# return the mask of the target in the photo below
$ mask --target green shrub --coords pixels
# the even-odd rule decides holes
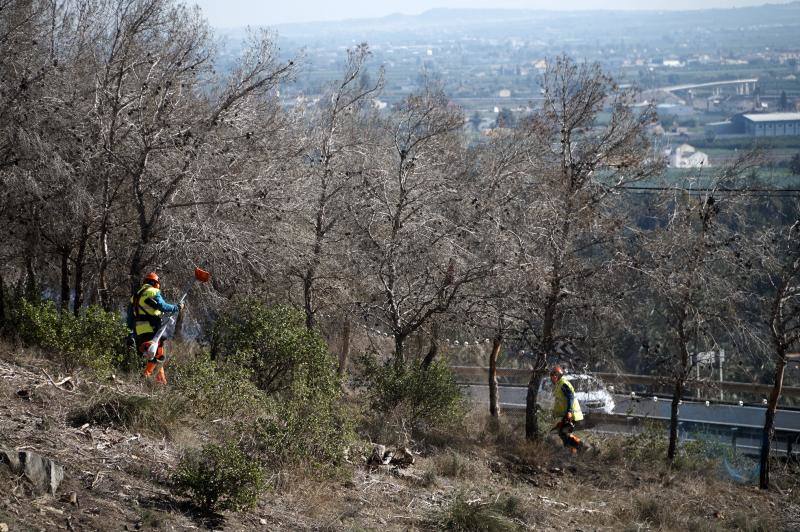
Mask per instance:
[[[212,326],[209,338],[218,363],[229,365],[234,364],[246,368],[252,381],[268,399],[266,408],[269,413],[256,422],[252,445],[268,462],[278,464],[308,460],[336,464],[341,460],[352,435],[352,424],[341,404],[341,383],[337,373],[337,360],[328,352],[326,343],[319,333],[306,328],[303,313],[286,306],[267,307],[257,301],[247,300],[234,304]]]
[[[521,519],[520,500],[514,497],[499,497],[493,501],[485,502],[479,500],[470,502],[463,493],[459,492],[455,496],[452,501],[435,515],[433,524],[437,529],[455,531],[484,531],[489,532],[517,530],[522,528],[515,519]]]
[[[96,306],[89,307],[77,316],[67,312],[59,313],[53,301],[44,301],[33,303],[21,298],[11,309],[10,328],[25,345],[38,346],[54,354],[69,372],[82,367],[87,367],[101,374],[107,374],[120,363],[126,350],[125,343],[128,331],[120,316],[113,312],[107,312]]]
[[[253,507],[257,501],[257,497],[264,485],[264,474],[260,465],[244,453],[233,442],[221,446],[213,444],[206,445],[201,449],[188,452],[183,456],[173,477],[173,485],[178,493],[189,497],[197,506],[206,511],[229,510],[238,510]]]
[[[332,382],[335,378],[336,361],[329,353],[324,339],[315,331],[306,329],[304,315],[297,310],[286,306],[268,307],[255,300],[243,300],[235,303],[222,314],[212,326],[209,335],[212,351],[212,357],[218,360],[233,358],[252,369],[252,377],[256,385],[268,394],[287,392],[292,394],[297,372],[303,380],[319,378],[322,382],[312,387],[323,388],[338,387],[338,382]]]
[[[629,464],[660,462],[666,459],[668,443],[667,434],[663,426],[656,422],[646,422],[642,431],[627,438],[622,445],[624,457]]]
[[[261,419],[256,423],[255,444],[256,450],[261,453],[267,462],[277,465],[306,462],[336,466],[341,464],[345,456],[345,451],[354,438],[352,420],[337,402],[318,401],[311,395],[304,398],[294,398],[286,402],[273,402],[273,413],[269,416]]]
[[[187,407],[200,419],[207,420],[224,417],[247,418],[256,417],[264,414],[266,407],[266,395],[251,382],[252,370],[233,359],[218,363],[212,360],[206,351],[193,358],[174,363],[170,372],[172,387],[187,403]]]
[[[287,463],[311,460],[327,464],[337,465],[343,460],[345,450],[353,438],[352,420],[341,403],[341,387],[335,364],[299,364],[293,373],[290,387],[270,399],[272,414],[258,422],[258,449],[263,452],[268,461],[276,463]]]
[[[401,424],[412,429],[429,428],[440,428],[454,425],[463,420],[466,411],[460,387],[456,383],[452,372],[444,362],[435,361],[426,369],[415,363],[399,366],[391,362],[382,365],[372,356],[367,355],[361,358],[363,372],[358,382],[365,392],[372,410],[382,418],[393,417]]]

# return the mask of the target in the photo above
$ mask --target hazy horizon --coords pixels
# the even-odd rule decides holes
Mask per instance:
[[[500,9],[539,9],[552,11],[605,10],[631,10],[642,11],[665,10],[672,11],[759,6],[769,3],[774,4],[790,4],[792,0],[781,0],[769,2],[761,0],[654,0],[644,3],[634,0],[566,0],[554,8],[553,3],[540,0],[498,0],[489,2],[483,0],[384,0],[379,2],[359,0],[343,0],[336,3],[335,11],[325,0],[305,0],[272,5],[262,0],[187,0],[190,4],[194,3],[200,6],[211,24],[217,27],[236,27],[250,25],[268,25],[381,17],[396,13],[416,15],[435,8]]]

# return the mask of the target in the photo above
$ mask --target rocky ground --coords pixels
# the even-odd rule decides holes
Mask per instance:
[[[712,462],[688,462],[678,469],[669,469],[644,449],[634,459],[621,440],[594,438],[595,450],[578,457],[568,456],[550,442],[535,445],[521,443],[510,425],[489,431],[484,418],[475,414],[460,432],[410,443],[415,462],[407,467],[367,464],[368,456],[353,452],[351,467],[319,472],[312,467],[271,473],[268,486],[253,511],[206,516],[170,491],[169,477],[183,449],[206,442],[209,434],[195,427],[177,427],[167,439],[76,421],[73,413],[103,391],[158,395],[157,389],[115,379],[101,383],[84,381],[79,375],[64,376],[46,361],[12,351],[0,358],[0,449],[34,452],[63,466],[64,476],[54,495],[38,492],[30,481],[0,464],[0,530],[181,530],[206,528],[232,530],[428,530],[441,528],[611,530],[800,530],[800,484],[797,467],[777,464],[773,490],[766,492],[726,480]]]

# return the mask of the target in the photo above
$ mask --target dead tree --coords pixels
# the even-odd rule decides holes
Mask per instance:
[[[740,173],[738,164],[707,177],[709,185],[699,193],[692,193],[689,183],[680,184],[656,197],[651,208],[657,228],[639,233],[638,254],[629,265],[643,277],[640,314],[651,318],[662,329],[666,342],[663,350],[650,353],[656,366],[669,375],[673,391],[670,414],[667,460],[672,463],[677,453],[680,403],[695,362],[694,354],[718,349],[726,337],[726,331],[735,325],[737,304],[743,292],[731,270],[734,261],[735,225],[739,202],[738,195],[721,192]]]
[[[422,329],[433,318],[446,312],[457,301],[465,287],[481,278],[485,271],[484,265],[460,245],[460,239],[469,233],[470,220],[462,217],[464,201],[459,181],[464,177],[464,148],[461,137],[463,118],[461,112],[448,101],[440,88],[430,84],[403,101],[382,126],[384,133],[377,155],[378,167],[362,176],[355,190],[357,200],[352,210],[352,222],[357,229],[356,270],[364,273],[366,296],[359,303],[361,313],[390,330],[394,338],[394,363],[401,367],[406,361],[404,346],[410,335]]]
[[[747,263],[760,264],[761,280],[758,284],[752,299],[761,303],[755,307],[757,317],[766,318],[764,325],[768,332],[768,343],[774,368],[773,387],[768,398],[760,455],[760,468],[759,485],[761,489],[769,489],[770,461],[770,452],[775,431],[775,416],[782,389],[788,354],[800,348],[800,221],[796,221],[791,227],[776,228],[772,227],[766,228],[756,239],[752,250],[754,256],[747,259]]]
[[[633,110],[631,93],[620,89],[597,65],[577,64],[564,56],[549,62],[541,83],[544,98],[540,109],[520,125],[515,135],[523,167],[507,184],[509,200],[498,216],[500,228],[508,241],[514,243],[514,251],[509,260],[519,272],[516,306],[524,320],[520,329],[535,354],[526,401],[526,437],[531,440],[539,437],[536,409],[539,382],[546,372],[548,357],[558,340],[577,340],[588,335],[584,319],[596,305],[594,296],[608,266],[602,254],[621,235],[623,224],[613,208],[616,191],[626,184],[655,174],[660,168],[660,162],[651,157],[646,128],[653,120],[652,109]],[[610,109],[611,118],[606,126],[596,123],[597,114],[605,108]]]

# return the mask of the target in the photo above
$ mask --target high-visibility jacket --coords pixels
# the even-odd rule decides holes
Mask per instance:
[[[563,376],[559,380],[555,385],[553,392],[554,396],[553,413],[553,418],[563,418],[568,412],[572,412],[573,421],[580,421],[584,419],[579,403],[576,398],[574,388],[570,381]]]
[[[160,294],[160,290],[148,284],[144,284],[131,299],[131,308],[132,320],[134,323],[134,331],[137,336],[142,334],[153,333],[160,328],[162,319],[161,318],[164,311],[168,312],[173,311],[173,305],[165,304]],[[165,308],[166,305],[171,308]]]

